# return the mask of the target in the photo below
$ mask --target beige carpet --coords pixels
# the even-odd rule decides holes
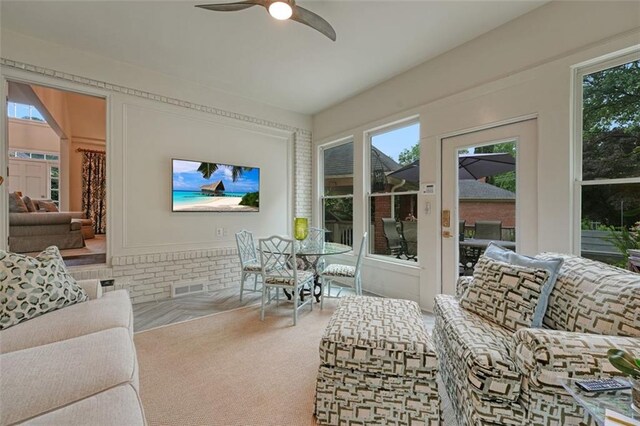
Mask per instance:
[[[319,362],[318,343],[335,306],[336,300],[328,300],[322,312],[316,305],[311,313],[305,307],[300,312],[298,326],[292,327],[291,309],[284,303],[277,310],[269,309],[264,322],[259,320],[259,306],[252,306],[137,333],[135,339],[140,369],[141,397],[149,425],[279,425],[314,425],[313,406],[316,373]],[[445,414],[445,425],[455,425],[448,399],[443,395],[443,406]]]
[[[333,310],[333,300],[322,312],[317,306],[312,313],[303,307],[300,313],[297,327],[293,327],[291,311],[284,303],[276,310],[268,310],[264,323],[259,320],[259,307],[253,306],[137,333],[135,339],[140,369],[141,397],[149,425],[314,425],[313,408],[315,377],[319,361],[318,344]]]

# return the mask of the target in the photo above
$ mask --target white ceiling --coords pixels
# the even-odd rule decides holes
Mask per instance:
[[[545,3],[540,1],[299,1],[300,5],[317,13],[329,21],[337,31],[337,41],[333,42],[314,30],[292,21],[280,22],[269,17],[265,9],[258,6],[239,12],[212,12],[192,7],[196,4],[216,3],[214,0],[192,1],[12,1],[2,0],[1,25],[11,30],[132,64],[296,112],[313,114],[497,27]]]

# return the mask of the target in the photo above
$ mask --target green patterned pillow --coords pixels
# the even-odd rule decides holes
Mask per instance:
[[[68,272],[57,247],[51,246],[34,258],[28,256],[0,250],[0,330],[8,328],[21,322],[38,316],[88,299],[86,292],[77,284],[75,280]]]
[[[460,304],[463,308],[514,332],[519,329],[532,327],[534,315],[542,290],[549,277],[549,273],[544,269],[537,269],[509,264],[482,255],[477,263],[474,270],[473,279],[461,297]]]

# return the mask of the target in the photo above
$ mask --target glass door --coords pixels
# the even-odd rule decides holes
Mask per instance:
[[[536,119],[521,122],[443,139],[442,144],[442,203],[441,224],[443,293],[454,294],[455,282],[459,275],[472,275],[475,264],[491,240],[508,249],[535,252],[537,247],[535,232],[531,232],[537,225],[537,192]]]

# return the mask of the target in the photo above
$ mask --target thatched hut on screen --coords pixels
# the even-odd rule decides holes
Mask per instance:
[[[224,185],[222,181],[217,181],[210,184],[201,186],[201,191],[203,195],[212,196],[224,196],[225,189]]]

